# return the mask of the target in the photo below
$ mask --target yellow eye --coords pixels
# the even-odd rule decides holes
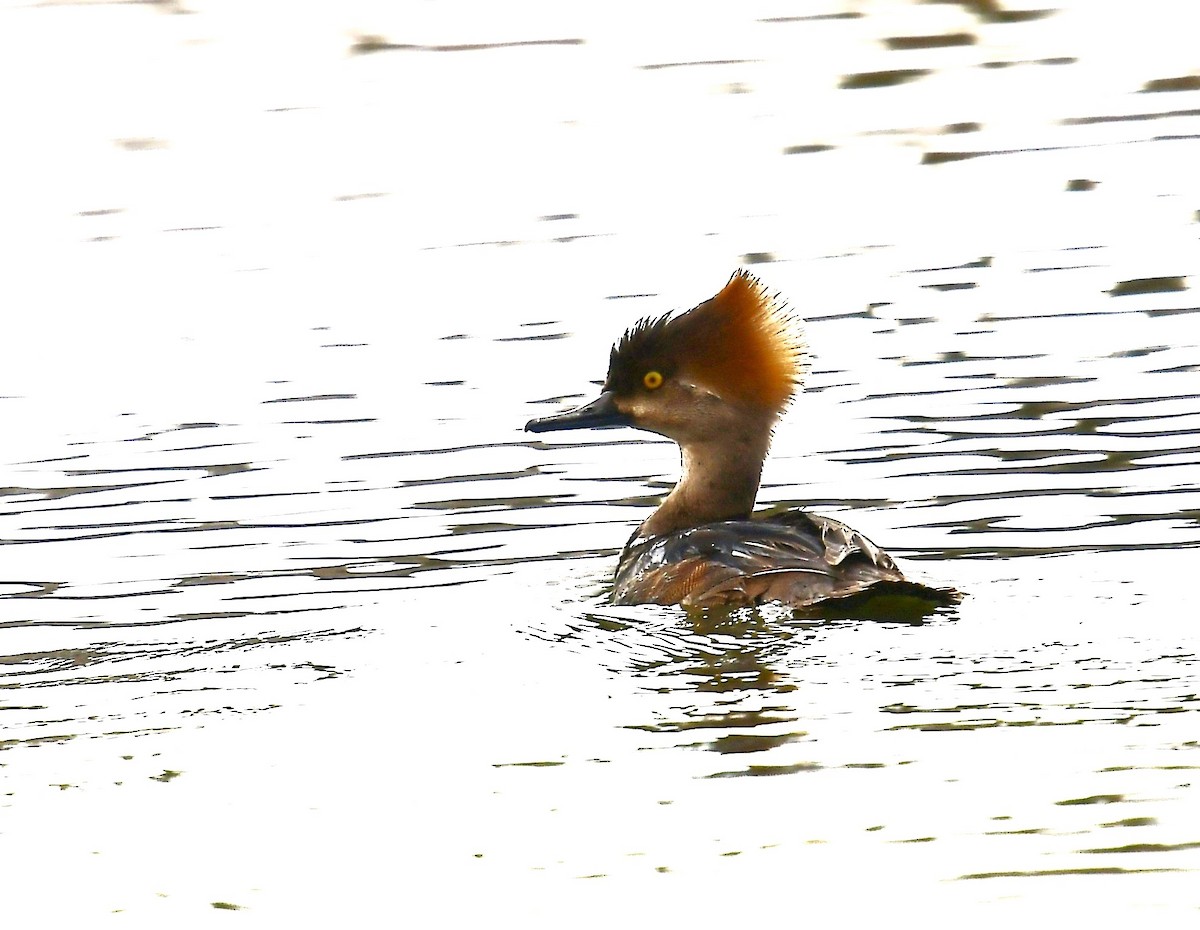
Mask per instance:
[[[643,380],[644,387],[650,390],[654,390],[660,387],[663,383],[663,377],[659,371],[651,370],[644,375]]]

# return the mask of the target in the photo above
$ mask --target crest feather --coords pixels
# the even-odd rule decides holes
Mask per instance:
[[[647,370],[659,370],[666,378],[678,373],[732,401],[782,411],[802,381],[805,345],[798,320],[778,295],[771,295],[756,277],[739,269],[717,295],[680,315],[641,320],[627,331],[612,351],[606,389],[622,393],[633,390]]]

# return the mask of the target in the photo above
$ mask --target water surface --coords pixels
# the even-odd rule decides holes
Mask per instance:
[[[0,12],[2,77],[25,90],[5,106],[3,333],[9,349],[0,382],[0,872],[11,914],[194,926],[234,909],[259,926],[319,917],[364,926],[459,923],[508,913],[532,926],[705,918],[999,920],[1054,914],[1099,926],[1195,918],[1200,811],[1196,798],[1198,665],[1191,578],[1200,541],[1200,306],[1196,297],[1200,112],[1193,35],[1176,5],[880,3],[614,9],[366,4],[322,13],[272,5],[44,4]],[[828,512],[888,547],[912,575],[967,591],[963,605],[921,623],[799,622],[775,607],[724,615],[606,604],[617,551],[678,474],[674,446],[630,431],[526,435],[521,424],[591,396],[611,343],[635,319],[704,300],[739,266],[749,267],[805,316],[813,358],[807,390],[780,425],[759,500]]]

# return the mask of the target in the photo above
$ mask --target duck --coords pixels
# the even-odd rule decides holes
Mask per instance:
[[[809,355],[799,318],[778,294],[772,294],[757,277],[739,268],[717,294],[684,312],[642,319],[629,328],[611,349],[607,375],[598,398],[577,408],[530,420],[524,428],[531,433],[626,426],[665,436],[679,445],[682,476],[656,509],[633,532],[622,550],[612,585],[611,602],[620,605],[647,604],[735,608],[776,602],[803,613],[906,619],[923,616],[959,602],[961,593],[908,580],[892,557],[860,533],[838,520],[801,510],[777,508],[754,512],[762,473],[777,422],[801,389]]]

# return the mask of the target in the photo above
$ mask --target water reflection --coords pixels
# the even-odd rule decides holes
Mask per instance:
[[[1077,922],[1194,916],[1197,648],[1190,584],[1200,537],[1200,350],[1196,330],[1197,119],[1194,37],[1172,5],[1057,4],[1041,10],[973,0],[779,13],[766,7],[636,23],[506,9],[397,22],[383,5],[315,21],[297,9],[287,41],[247,5],[164,18],[136,4],[33,4],[0,13],[1,58],[24,90],[9,109],[4,292],[3,475],[0,481],[0,700],[9,885],[71,873],[80,916],[146,905],[189,925],[195,901],[243,902],[271,920],[383,913],[400,873],[412,910],[503,898],[444,895],[446,881],[513,893],[513,913],[578,911],[577,882],[558,904],[548,877],[590,875],[608,898],[661,875],[685,896],[719,887],[804,887],[807,913],[846,922],[845,876],[871,874],[880,916],[928,914],[967,887],[961,917],[1020,903],[1033,922],[1070,899]],[[569,400],[544,391],[585,379],[614,331],[640,316],[686,305],[741,260],[798,304],[817,355],[807,394],[777,434],[762,500],[842,516],[922,573],[972,592],[958,612],[911,625],[610,607],[602,598],[622,542],[678,473],[675,451],[652,441],[528,442],[519,424]],[[389,819],[409,841],[396,859],[356,856],[362,840],[342,827]],[[345,850],[319,888],[307,880],[314,848]],[[138,796],[120,767],[136,753],[157,796]],[[227,841],[230,813],[255,827],[243,860]],[[299,749],[282,764],[276,720],[290,709]],[[151,758],[167,732],[189,764]],[[678,919],[679,894],[660,897],[663,920]],[[744,919],[743,898],[708,902]],[[425,822],[396,798],[427,800]],[[377,662],[378,690],[354,691]]]
[[[855,635],[864,622],[883,630],[952,623],[956,611],[944,608],[939,615],[910,623],[804,618],[777,604],[757,608],[684,610],[673,608],[599,608],[563,623],[565,628],[532,630],[530,634],[559,646],[592,652],[611,669],[631,678],[645,691],[661,696],[653,720],[627,723],[628,728],[658,735],[680,734],[683,738],[670,743],[679,748],[705,748],[721,754],[763,753],[809,739],[809,734],[789,726],[804,718],[806,691],[828,685],[827,679],[815,686],[811,678],[815,668],[823,679],[837,662],[830,659],[829,641]],[[696,743],[696,731],[713,731],[709,738]],[[787,764],[770,770],[778,775],[790,770]]]
[[[1090,726],[1155,727],[1196,707],[1195,684],[1200,654],[1187,648],[1164,652],[1154,635],[1091,644],[1084,639],[1046,637],[1077,628],[1069,621],[1039,631],[1018,620],[1033,641],[1018,646],[1002,632],[1003,605],[984,645],[977,642],[982,630],[959,619],[957,608],[912,624],[800,619],[785,609],[696,610],[596,607],[579,617],[564,617],[560,627],[531,627],[530,636],[587,655],[655,698],[649,718],[626,720],[623,726],[648,735],[646,748],[708,751],[745,763],[701,765],[695,777],[779,776],[830,769],[882,770],[906,763],[923,751],[907,740],[909,735],[1041,730]],[[1119,624],[1140,595],[1119,585],[1100,589],[1080,608],[1097,636],[1112,619]],[[874,736],[867,756],[842,746],[848,722]],[[977,593],[986,600],[998,591],[984,588]]]

